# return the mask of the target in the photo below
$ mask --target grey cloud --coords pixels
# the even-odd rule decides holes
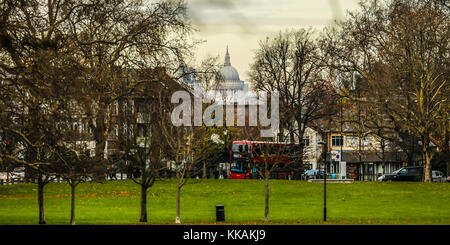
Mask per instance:
[[[190,15],[194,24],[199,27],[202,32],[211,33],[209,34],[228,32],[234,32],[240,35],[251,35],[267,31],[267,26],[280,26],[282,30],[284,26],[315,26],[332,24],[334,19],[338,19],[342,18],[342,9],[339,0],[327,0],[331,8],[333,16],[328,19],[320,18],[297,18],[293,17],[279,18],[270,18],[263,12],[260,13],[248,12],[256,6],[280,6],[293,2],[289,0],[260,0],[256,1],[248,0],[188,0]],[[268,11],[276,11],[274,8]]]
[[[251,2],[248,0],[192,0],[188,2],[189,12],[194,24],[196,25],[205,31],[210,31],[219,32],[228,25],[234,25],[239,27],[241,33],[245,33],[250,34],[254,28],[254,23],[244,16],[239,9],[244,6]],[[216,20],[208,20],[208,15],[206,15],[206,11],[214,11],[219,12],[224,14],[228,17],[220,22]]]

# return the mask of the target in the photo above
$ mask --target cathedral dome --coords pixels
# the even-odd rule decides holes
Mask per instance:
[[[231,65],[229,66],[225,66],[220,69],[220,73],[222,77],[225,81],[240,81],[239,74],[237,70],[232,66]]]
[[[229,52],[227,47],[227,51],[226,53],[224,66],[220,69],[220,74],[223,80],[228,81],[240,81],[239,74],[237,70],[231,65]]]

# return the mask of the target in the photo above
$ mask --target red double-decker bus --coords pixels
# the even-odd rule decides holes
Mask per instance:
[[[263,169],[265,159],[264,154],[268,152],[268,164],[277,164],[276,168],[272,172],[270,177],[273,179],[300,179],[303,172],[303,167],[298,150],[300,145],[294,144],[275,142],[251,141],[233,141],[230,153],[230,164],[229,179],[258,179],[262,177],[259,171]]]

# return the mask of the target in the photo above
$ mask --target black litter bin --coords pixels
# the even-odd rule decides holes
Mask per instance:
[[[224,222],[225,220],[225,214],[224,205],[216,205],[216,221],[219,222]]]

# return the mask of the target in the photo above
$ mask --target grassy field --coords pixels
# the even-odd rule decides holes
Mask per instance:
[[[393,183],[363,182],[350,184],[327,184],[328,204],[328,224],[450,224],[450,183]],[[259,180],[203,180],[191,179],[182,191],[181,217],[184,224],[209,224],[215,222],[215,205],[224,204],[227,223],[237,224],[264,224],[264,189],[263,182]],[[77,224],[139,224],[139,187],[130,180],[110,181],[104,184],[92,183],[84,183],[77,188],[76,215]],[[271,224],[322,224],[323,206],[323,184],[297,181],[271,180],[270,214]],[[37,188],[35,184],[16,184],[18,185],[0,186],[0,224],[38,224]],[[174,224],[176,207],[175,197],[176,191],[174,180],[163,180],[158,182],[149,190],[148,201],[149,224]],[[51,183],[45,187],[45,212],[47,224],[68,224],[70,219],[70,187],[63,183]]]

